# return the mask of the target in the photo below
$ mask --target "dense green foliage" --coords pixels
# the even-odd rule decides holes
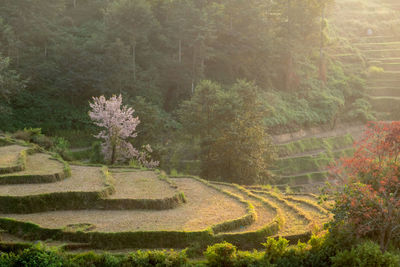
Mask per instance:
[[[238,79],[253,81],[263,90],[269,93],[263,97],[264,102],[276,112],[268,120],[268,126],[283,128],[322,123],[330,123],[345,108],[351,108],[360,87],[354,85],[355,79],[343,73],[340,66],[333,62],[327,62],[327,83],[319,81],[319,49],[322,43],[328,43],[326,21],[321,25],[321,12],[325,4],[332,1],[280,1],[238,0],[200,1],[120,0],[111,2],[106,0],[41,0],[36,2],[4,0],[0,8],[0,42],[1,102],[8,112],[1,114],[1,129],[11,130],[26,127],[40,127],[48,134],[60,129],[80,129],[89,127],[86,113],[88,101],[92,95],[123,93],[126,99],[131,98],[133,103],[150,103],[154,112],[168,119],[167,125],[174,125],[168,114],[177,108],[182,101],[190,98],[199,82],[205,78],[228,86]],[[161,127],[156,133],[164,131],[165,127]],[[137,112],[147,112],[136,107]]]
[[[262,92],[254,84],[239,80],[232,88],[224,89],[218,84],[208,81],[204,81],[199,84],[191,100],[183,103],[180,112],[183,125],[189,135],[198,138],[200,145],[201,177],[216,179],[220,178],[224,180],[239,183],[249,183],[260,182],[268,177],[267,168],[271,160],[272,148],[269,142],[266,127],[262,122],[266,115],[266,111],[258,97]]]
[[[25,267],[36,266],[97,266],[172,266],[215,266],[220,267],[229,266],[251,266],[363,266],[367,267],[372,266],[398,266],[400,262],[400,256],[394,252],[388,252],[382,253],[378,245],[371,242],[365,242],[355,246],[346,246],[337,239],[322,237],[314,237],[307,243],[299,243],[294,246],[288,246],[288,241],[284,239],[277,240],[270,238],[266,241],[264,251],[238,251],[236,247],[226,242],[210,246],[204,252],[205,260],[192,260],[187,256],[195,251],[185,250],[180,252],[172,251],[139,251],[125,255],[97,254],[92,252],[77,254],[67,254],[61,251],[46,248],[39,244],[29,248],[18,246],[3,247],[0,251],[0,267],[21,266]],[[193,254],[197,259],[199,255]]]

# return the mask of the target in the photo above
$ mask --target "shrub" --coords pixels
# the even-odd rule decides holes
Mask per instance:
[[[368,74],[370,75],[374,74],[383,73],[384,71],[385,70],[381,67],[374,66],[370,66],[368,69]]]
[[[121,266],[121,263],[122,259],[118,258],[115,256],[108,254],[96,254],[93,252],[90,252],[86,253],[77,255],[70,259],[70,264],[73,266],[86,267],[90,267],[94,266],[99,267],[114,267]]]
[[[237,256],[236,251],[237,253],[237,250],[235,246],[227,242],[222,242],[224,243],[219,243],[212,246],[209,246],[204,254],[208,262],[209,266],[221,267],[226,266],[233,266]]]
[[[54,142],[54,144],[52,150],[57,153],[65,160],[72,160],[71,151],[70,153],[69,146],[69,142],[65,139],[62,137],[57,137]]]
[[[400,265],[400,256],[393,254],[389,252],[382,253],[379,245],[371,241],[364,242],[366,243],[358,245],[350,250],[346,250],[337,254],[336,256],[332,257],[333,266],[346,266],[350,267],[354,266],[361,267],[366,267],[373,266],[378,267],[382,266],[392,267],[396,267]]]
[[[63,266],[65,261],[61,255],[54,250],[47,250],[43,245],[39,243],[31,248],[25,250],[14,259],[13,265],[7,265],[10,266],[14,266],[35,267],[56,267]],[[12,256],[10,259],[13,260]]]
[[[30,141],[48,150],[53,146],[53,140],[51,138],[44,135],[35,135],[37,136],[33,136],[32,141]]]
[[[104,158],[101,151],[101,142],[97,141],[92,143],[92,152],[90,158],[90,162],[93,163],[104,163]]]
[[[34,136],[42,135],[41,130],[41,128],[24,128],[23,130],[19,130],[15,132],[12,136],[13,138],[23,140],[27,142],[32,142]]]
[[[289,241],[281,237],[277,240],[276,239],[272,237],[268,237],[267,242],[262,244],[265,248],[265,258],[268,262],[273,263],[275,262],[282,257],[285,253],[288,247],[289,243]]]
[[[53,143],[52,139],[42,134],[41,129],[42,128],[24,128],[24,130],[20,130],[16,132],[12,135],[13,138],[18,139],[37,144],[42,147],[46,149],[50,149],[53,145]]]
[[[183,266],[187,265],[188,260],[186,255],[186,251],[178,252],[173,251],[175,250],[167,251],[141,251],[139,250],[129,256],[128,263],[134,266],[148,267],[155,266]]]

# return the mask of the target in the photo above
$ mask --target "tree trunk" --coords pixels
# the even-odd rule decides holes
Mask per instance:
[[[73,7],[76,8],[77,6],[77,0],[73,0]]]
[[[324,63],[324,35],[323,35],[325,16],[325,6],[323,6],[321,12],[321,16],[320,35],[320,57],[319,68],[320,80],[326,83],[326,71]]]
[[[112,149],[111,161],[111,165],[115,165],[114,164],[116,160],[116,146],[117,145],[113,144]]]
[[[136,41],[134,41],[132,47],[132,60],[133,74],[133,78],[135,82],[136,80]]]
[[[192,86],[191,91],[192,89],[192,95],[194,92],[195,80],[196,76],[196,72],[195,68],[196,62],[196,46],[193,46],[193,51],[192,68]]]
[[[182,61],[182,41],[180,38],[179,43],[179,53],[178,58],[180,64]]]

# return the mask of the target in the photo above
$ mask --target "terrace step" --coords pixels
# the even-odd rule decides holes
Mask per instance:
[[[289,203],[295,205],[298,209],[302,210],[311,215],[312,218],[317,221],[321,225],[328,220],[330,216],[329,212],[318,204],[316,200],[312,200],[306,199],[296,196],[294,196],[282,195],[281,197]],[[268,193],[265,190],[263,191],[252,190],[253,193]]]
[[[395,50],[400,49],[400,41],[396,42],[389,42],[365,43],[353,43],[354,46],[363,51],[376,50],[383,50],[381,49],[390,50],[388,49]]]
[[[368,61],[369,64],[372,65],[388,64],[393,63],[398,63],[400,62],[400,58],[393,57],[395,58],[369,58]]]
[[[363,36],[357,37],[351,40],[352,43],[378,43],[395,42],[399,42],[400,40],[400,36],[386,35],[381,35],[379,36]]]
[[[391,71],[400,72],[400,62],[396,62],[398,63],[383,63],[378,66],[382,68],[383,68],[385,72],[386,71]]]
[[[13,172],[22,171],[25,169],[26,157],[26,151],[30,148],[26,147],[17,145],[12,145],[8,146],[0,146],[0,174],[12,173]]]
[[[118,231],[142,231],[163,230],[202,230],[213,224],[236,218],[246,213],[246,207],[241,203],[230,197],[191,178],[177,178],[172,180],[184,191],[187,198],[187,205],[180,206],[179,209],[156,211],[143,210],[113,211],[87,210],[83,211],[57,211],[29,214],[4,214],[0,217],[5,217],[31,221],[52,229],[56,229],[66,227],[69,225],[87,223],[94,225],[89,231],[111,232]]]
[[[261,200],[254,197],[247,193],[243,190],[238,188],[233,185],[227,184],[215,183],[216,186],[223,190],[227,191],[231,193],[239,196],[248,201],[254,206],[257,216],[257,220],[250,225],[228,232],[231,233],[247,232],[254,231],[258,231],[263,229],[272,223],[274,219],[277,214],[271,207],[271,206],[264,203]]]
[[[399,97],[377,96],[379,97],[370,97],[370,102],[374,109],[375,110],[379,112],[385,112],[390,113],[396,116],[396,117],[400,117],[400,97]]]
[[[400,71],[383,71],[385,72],[376,73],[372,75],[371,74],[370,80],[374,80],[375,79],[380,80],[384,79],[393,80],[400,80]]]
[[[55,159],[53,159],[51,155],[43,153],[38,153],[26,156],[26,163],[25,170],[20,171],[7,174],[0,175],[0,184],[24,184],[45,183],[49,183],[59,181],[65,179],[66,177],[65,169],[66,167],[63,163]]]
[[[400,86],[400,78],[398,79],[391,79],[393,80],[387,79],[371,79],[367,82],[367,86],[370,87],[396,87]]]
[[[298,174],[286,176],[280,176],[279,179],[279,185],[286,185],[295,186],[302,185],[315,184],[319,184],[324,182],[327,181],[327,180],[329,176],[329,172],[326,170],[322,170],[320,171],[310,172],[306,172]]]
[[[289,202],[279,196],[281,195],[270,192],[259,192],[255,194],[271,202],[272,202],[283,212],[285,224],[279,232],[278,236],[287,235],[292,235],[309,229],[312,218],[303,212],[295,205],[290,204]]]
[[[184,202],[184,197],[174,186],[159,178],[152,172],[124,172],[116,175],[114,186],[112,178],[106,174],[104,168],[83,166],[71,166],[72,175],[66,179],[57,182],[45,184],[22,184],[0,185],[0,212],[7,213],[30,213],[63,210],[79,210],[88,209],[111,210],[154,209],[169,209],[174,208]]]
[[[400,97],[400,86],[398,87],[368,87],[367,90],[368,95],[372,96],[381,97]]]
[[[384,48],[380,49],[375,49],[365,50],[363,51],[364,55],[368,58],[372,58],[376,59],[376,58],[395,57],[400,57],[400,48],[398,49],[387,49]]]

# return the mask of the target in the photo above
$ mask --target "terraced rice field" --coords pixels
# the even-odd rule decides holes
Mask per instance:
[[[374,110],[378,112],[377,117],[382,120],[396,120],[400,119],[400,33],[398,30],[400,27],[400,6],[398,1],[386,0],[372,0],[360,1],[336,0],[336,7],[331,14],[330,18],[338,29],[341,29],[341,35],[350,41],[344,45],[339,44],[329,52],[332,56],[346,64],[350,62],[353,67],[365,62],[365,70],[371,66],[381,68],[382,71],[378,72],[370,73],[367,79],[367,94]],[[345,55],[343,51],[347,51]]]
[[[348,157],[352,155],[354,151],[353,145],[355,138],[359,138],[359,133],[354,134],[354,128],[352,134],[344,134],[340,131],[331,131],[331,137],[325,131],[324,135],[318,134],[313,136],[325,136],[323,137],[317,137],[305,138],[279,144],[276,146],[278,158],[271,170],[275,176],[276,184],[281,186],[284,185],[294,186],[313,185],[313,191],[318,191],[318,187],[328,180],[329,174],[328,172],[331,165],[337,160],[343,157]],[[363,127],[359,127],[357,131],[362,131]]]
[[[327,218],[317,213],[324,208],[318,208],[316,202],[292,198],[288,200],[269,191],[253,192],[238,185],[224,184],[211,184],[198,178],[187,177],[173,178],[161,177],[159,173],[130,169],[113,169],[109,172],[106,167],[95,167],[71,165],[53,158],[49,153],[33,153],[27,157],[26,170],[11,174],[17,180],[24,176],[23,183],[17,183],[13,180],[9,180],[0,185],[0,201],[2,206],[0,214],[0,226],[4,242],[12,242],[17,243],[51,239],[55,245],[66,243],[70,246],[80,246],[99,249],[147,248],[151,247],[174,248],[186,247],[194,243],[207,244],[226,240],[246,249],[259,248],[267,236],[284,236],[293,242],[309,238],[312,225],[316,219],[322,225]],[[42,183],[39,177],[64,171],[65,179]],[[19,153],[11,144],[0,148],[5,151],[4,155]],[[37,177],[31,184],[29,177]],[[176,197],[184,194],[184,199]],[[17,212],[4,212],[8,209]],[[70,172],[65,172],[66,167]]]
[[[89,231],[104,232],[154,231],[201,231],[215,224],[221,223],[225,221],[235,219],[246,214],[246,207],[240,203],[197,181],[190,178],[186,179],[183,178],[174,180],[185,193],[187,200],[186,204],[171,210],[165,210],[155,211],[151,210],[113,211],[100,211],[96,210],[74,211],[62,211],[28,214],[5,214],[1,216],[15,219],[19,221],[25,221],[32,222],[45,228],[54,229],[65,228],[69,225],[77,225],[86,224],[94,226]]]

